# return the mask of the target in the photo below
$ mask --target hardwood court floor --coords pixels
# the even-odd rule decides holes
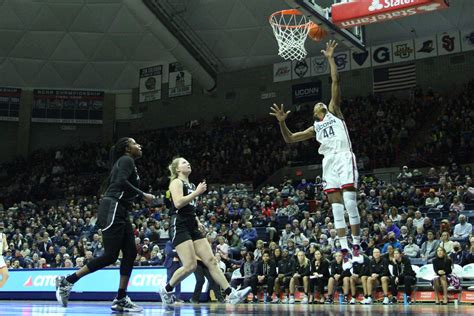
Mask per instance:
[[[474,315],[474,306],[461,304],[457,308],[452,303],[446,306],[430,304],[419,304],[407,306],[401,305],[373,305],[369,306],[357,305],[303,305],[297,304],[293,305],[281,304],[276,305],[270,304],[241,304],[237,305],[223,304],[176,304],[168,309],[163,308],[160,303],[150,302],[143,302],[139,304],[145,309],[142,313],[126,314],[127,315],[175,315],[186,316],[201,315],[205,316],[226,315],[293,316],[327,315],[332,316],[375,316],[379,315],[388,316],[411,315],[423,316],[434,315],[461,315],[470,316]],[[92,302],[72,301],[67,308],[60,307],[55,302],[49,301],[0,301],[0,315],[42,316],[69,315],[79,316],[84,315],[109,315],[113,313],[110,309],[110,302]]]

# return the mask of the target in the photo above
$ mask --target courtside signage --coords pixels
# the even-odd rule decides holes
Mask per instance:
[[[55,280],[57,276],[62,275],[66,276],[76,271],[75,269],[37,269],[31,270],[9,270],[10,277],[2,289],[2,292],[55,292]],[[72,291],[75,292],[116,292],[119,281],[119,268],[109,268],[100,270],[81,279],[76,283]],[[128,292],[143,292],[156,293],[159,285],[166,283],[167,272],[166,268],[134,268],[129,283]],[[196,281],[193,274],[184,279],[180,286],[183,293],[193,293]],[[207,280],[202,292],[205,293],[207,289]]]
[[[332,6],[332,22],[336,25],[342,28],[348,28],[387,21],[423,13],[427,13],[443,9],[450,7],[445,0],[357,0],[359,1],[339,3]]]

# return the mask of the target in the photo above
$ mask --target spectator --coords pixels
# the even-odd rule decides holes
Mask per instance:
[[[407,237],[408,243],[403,249],[403,254],[409,258],[417,258],[419,257],[420,249],[417,244],[413,243],[413,239],[415,239],[411,236]]]
[[[388,252],[388,247],[392,245],[393,249],[400,249],[401,247],[400,242],[396,239],[396,235],[395,232],[391,231],[393,232],[388,233],[388,242],[386,243],[385,244],[382,250],[382,254],[384,254]]]
[[[422,217],[422,213],[420,211],[416,211],[415,214],[415,218],[413,220],[413,224],[416,228],[421,227],[423,227],[424,221],[424,217]]]
[[[412,177],[412,173],[408,170],[408,166],[403,166],[402,170],[397,177],[398,180],[402,181],[406,181],[411,179]]]
[[[387,226],[387,233],[393,232],[395,236],[396,239],[398,239],[400,235],[400,230],[397,225],[394,224],[392,220],[392,219],[388,218],[386,222]]]
[[[433,283],[435,291],[435,300],[436,304],[440,305],[439,293],[441,289],[443,292],[443,305],[447,305],[448,299],[448,283],[449,283],[452,271],[452,263],[451,259],[447,256],[446,252],[443,247],[437,247],[436,256],[433,260],[433,269],[437,277],[433,278]]]
[[[449,210],[455,212],[459,214],[460,212],[464,211],[465,208],[463,203],[460,200],[459,196],[454,196],[453,199],[453,201],[450,206]]]
[[[453,245],[453,251],[448,254],[450,259],[452,260],[453,264],[462,265],[460,266],[464,265],[465,257],[467,255],[466,252],[463,251],[459,242],[454,242]]]
[[[465,215],[460,215],[458,219],[459,223],[455,226],[453,236],[455,238],[465,239],[466,238],[472,233],[472,224],[466,222],[466,218]]]
[[[421,258],[425,260],[429,263],[433,262],[432,261],[436,256],[436,250],[439,246],[439,240],[435,240],[434,237],[434,232],[430,230],[430,231],[427,232],[427,241],[423,243],[420,254]]]
[[[440,203],[439,197],[435,196],[435,191],[434,189],[430,189],[428,196],[425,201],[425,207],[436,208]]]
[[[252,227],[252,223],[249,221],[245,223],[246,227],[247,228],[242,231],[241,240],[241,244],[245,246],[246,248],[251,250],[255,249],[255,244],[258,238],[256,229]]]

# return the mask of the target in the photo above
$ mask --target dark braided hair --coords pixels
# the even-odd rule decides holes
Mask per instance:
[[[118,159],[119,158],[126,153],[126,149],[129,143],[130,139],[129,137],[125,137],[121,138],[110,148],[109,153],[109,160],[108,167],[110,171],[111,171],[115,163]],[[109,173],[109,174],[105,180],[103,181],[99,190],[99,195],[100,195],[104,194],[109,184],[111,173]]]
[[[129,143],[130,139],[129,137],[123,137],[118,140],[115,145],[112,146],[109,152],[109,165],[110,171],[117,160],[119,158],[126,153],[126,149]]]

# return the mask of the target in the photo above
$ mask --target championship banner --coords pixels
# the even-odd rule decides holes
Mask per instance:
[[[315,82],[311,82],[302,84],[294,85],[292,87],[292,96],[293,104],[300,104],[308,102],[313,102],[321,100],[322,96],[321,81],[317,81]]]
[[[162,77],[163,69],[162,65],[144,68],[140,70],[139,89],[139,103],[148,102],[156,100],[161,99],[161,95]]]
[[[49,90],[42,89],[38,90],[34,90],[33,97],[33,101],[32,122],[65,123],[90,124],[102,124],[103,109],[104,101],[104,92],[100,91],[61,90]]]
[[[184,69],[184,67],[178,62],[173,62],[175,63],[170,63],[169,68],[168,82],[169,84],[169,97],[176,97],[181,96],[188,95],[192,94],[192,77],[191,73]]]
[[[13,88],[4,88],[0,87],[0,121],[19,121],[19,109],[20,105],[21,89]]]

